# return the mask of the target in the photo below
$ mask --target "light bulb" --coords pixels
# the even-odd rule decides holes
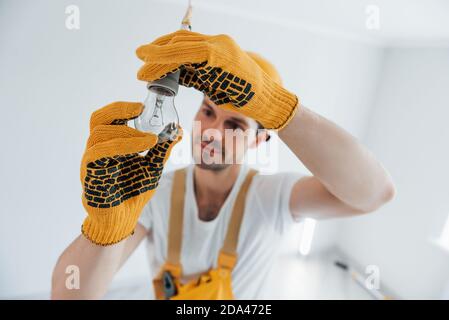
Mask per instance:
[[[155,134],[159,136],[159,142],[162,142],[175,139],[178,130],[179,118],[174,103],[174,98],[176,95],[178,88],[179,71],[178,73],[168,75],[167,77],[157,81],[148,84],[148,94],[144,102],[144,108],[140,116],[134,120],[134,125],[138,130]]]

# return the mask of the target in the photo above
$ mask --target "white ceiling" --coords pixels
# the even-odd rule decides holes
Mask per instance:
[[[220,11],[226,14],[239,15],[243,18],[264,20],[299,28],[313,29],[320,32],[338,34],[342,36],[389,46],[427,45],[449,46],[449,0],[225,0],[193,0],[194,7],[207,10]],[[367,30],[366,25],[367,16],[366,9],[371,5],[377,6],[379,13],[380,28],[376,30]],[[187,4],[188,0],[171,0],[179,4]],[[195,20],[195,10],[193,17]]]

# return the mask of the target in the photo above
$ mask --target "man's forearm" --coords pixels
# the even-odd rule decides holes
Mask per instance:
[[[56,264],[53,274],[51,299],[99,299],[105,294],[110,283],[114,275],[119,268],[124,254],[126,240],[110,246],[104,247],[93,244],[83,236],[79,236],[63,253]],[[70,275],[66,273],[67,266],[75,265],[79,271],[79,288],[71,288],[66,286],[66,280]]]
[[[298,112],[287,126],[279,132],[279,136],[310,171],[326,188],[331,193],[345,203],[357,209],[364,211],[372,211],[393,197],[394,193],[394,187],[389,175],[368,149],[363,146],[360,142],[347,132],[332,122],[301,105]]]

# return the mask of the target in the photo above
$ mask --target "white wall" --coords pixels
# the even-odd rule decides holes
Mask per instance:
[[[78,234],[85,214],[81,205],[81,191],[79,177],[79,166],[88,132],[89,115],[96,109],[112,101],[121,100],[139,101],[145,97],[145,85],[137,80],[135,75],[141,62],[134,55],[135,48],[177,28],[185,7],[176,4],[145,0],[137,1],[55,1],[7,0],[0,3],[0,86],[3,122],[0,128],[2,139],[1,175],[0,254],[0,297],[23,296],[49,290],[52,269],[60,253]],[[246,49],[260,52],[278,66],[287,87],[297,93],[306,105],[340,124],[359,137],[363,134],[366,116],[372,100],[382,59],[382,50],[374,46],[321,34],[311,29],[265,23],[257,17],[247,19],[200,8],[194,12],[194,29],[204,33],[229,33]],[[192,91],[182,90],[177,102],[182,124],[188,132],[190,122],[199,102],[199,95]],[[119,274],[119,280],[148,275],[146,261],[142,247]],[[81,29],[76,32],[65,28],[65,7],[70,4],[78,5],[81,11]],[[280,151],[282,170],[303,170],[290,152],[284,146]],[[324,246],[334,239],[326,230],[332,230],[333,221],[322,226]]]
[[[339,235],[339,247],[365,265],[372,264],[380,266],[381,280],[402,298],[441,298],[443,287],[449,280],[449,255],[445,251],[431,243],[428,239],[438,237],[449,214],[449,166],[449,48],[403,48],[401,49],[388,49],[375,105],[369,118],[370,123],[366,138],[364,142],[384,164],[393,176],[398,192],[395,200],[374,214],[354,219],[348,219],[343,222]]]

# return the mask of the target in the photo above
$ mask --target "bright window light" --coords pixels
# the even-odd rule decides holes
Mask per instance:
[[[442,231],[438,238],[430,238],[430,242],[431,242],[446,251],[449,252],[449,215],[448,218],[447,218]]]
[[[316,224],[316,220],[310,218],[306,218],[304,221],[303,226],[303,230],[300,242],[300,246],[299,250],[302,255],[308,255],[310,251],[315,229]]]
[[[444,227],[441,234],[440,233],[439,241],[445,248],[449,249],[449,216],[446,220]]]

